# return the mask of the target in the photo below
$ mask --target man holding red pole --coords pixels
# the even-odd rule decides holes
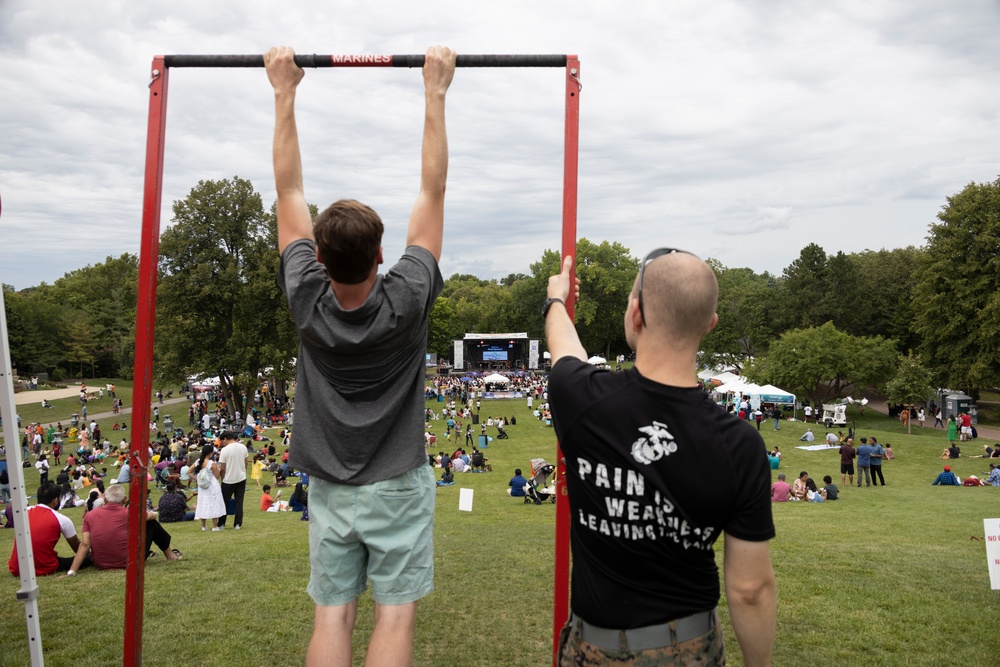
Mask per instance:
[[[591,365],[564,304],[579,288],[571,283],[572,257],[565,257],[561,273],[550,278],[544,311],[547,343],[552,359],[549,390],[554,425],[566,462],[566,480],[571,516],[571,615],[559,638],[558,657],[560,666],[724,665],[725,658],[717,608],[721,587],[712,544],[725,532],[725,584],[729,614],[747,666],[770,665],[776,626],[776,586],[767,543],[775,534],[771,512],[769,468],[761,436],[746,422],[726,413],[697,385],[696,356],[703,337],[716,325],[717,282],[712,269],[691,253],[661,247],[643,259],[624,317],[626,339],[636,354],[635,368],[624,371],[599,370]]]

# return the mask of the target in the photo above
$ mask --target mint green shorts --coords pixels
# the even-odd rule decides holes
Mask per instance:
[[[394,605],[415,602],[433,590],[433,530],[436,487],[434,475],[430,467],[425,465],[391,479],[363,486],[341,485],[311,476],[309,494],[309,529],[311,576],[307,591],[318,606],[336,606],[348,604],[366,590],[368,579],[372,581],[372,597],[380,604]]]

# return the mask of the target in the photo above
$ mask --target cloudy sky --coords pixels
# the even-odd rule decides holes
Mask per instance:
[[[274,44],[289,44],[302,54],[422,54],[429,44],[447,44],[460,53],[564,53],[580,55],[582,75],[580,153],[579,237],[622,242],[637,257],[659,244],[682,247],[726,264],[780,273],[810,241],[832,252],[921,245],[945,198],[971,182],[993,181],[999,175],[1000,5],[996,0],[934,1],[634,0],[630,2],[326,0],[277,3],[270,0],[175,0],[159,3],[130,0],[0,0],[0,281],[24,288],[124,252],[138,252],[150,63],[155,54],[259,53]],[[523,271],[547,249],[560,247],[564,69],[460,69],[447,99],[451,160],[442,271],[490,278]],[[404,69],[310,69],[297,97],[307,200],[322,206],[342,196],[361,199],[383,214],[387,258],[402,252],[407,215],[417,189],[423,96],[420,73]],[[269,207],[274,198],[270,159],[274,104],[264,70],[170,70],[162,226],[170,225],[172,201],[183,199],[201,179],[248,178]]]

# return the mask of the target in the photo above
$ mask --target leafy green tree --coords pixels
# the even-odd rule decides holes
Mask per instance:
[[[714,367],[733,367],[740,371],[752,359],[765,353],[771,340],[776,337],[776,310],[780,307],[777,280],[768,273],[758,274],[748,268],[726,268],[715,260],[709,259],[708,264],[714,269],[719,285],[719,296],[717,310],[719,317],[718,325],[703,341],[701,349],[704,363]]]
[[[94,365],[95,353],[97,345],[89,322],[84,312],[79,310],[67,312],[65,326],[65,341],[66,357],[70,364],[70,373],[72,374],[72,366],[74,362],[80,364],[80,378],[84,376],[84,366],[88,364],[91,368],[91,377],[95,377],[94,372]]]
[[[918,272],[917,292],[921,297],[915,304],[915,329],[921,340],[920,351],[942,386],[963,387],[975,399],[982,388],[1000,386],[1000,178],[990,183],[971,183],[949,199],[937,217],[941,222],[931,225],[925,253]]]
[[[819,326],[830,319],[828,308],[829,277],[827,255],[819,245],[811,243],[802,249],[798,258],[784,270],[781,283],[782,305],[780,309],[781,325],[783,329],[788,329]]]
[[[4,286],[5,309],[7,314],[12,364],[21,373],[49,372],[57,380],[63,376],[60,366],[67,360],[63,344],[64,308],[47,296],[53,287],[43,283],[39,286],[16,292],[8,286]]]
[[[920,297],[917,291],[917,268],[922,260],[923,251],[912,246],[890,250],[866,251],[854,255],[859,282],[860,295],[850,306],[857,312],[858,328],[849,333],[867,336],[882,335],[896,340],[901,351],[913,350],[917,348],[919,340],[913,329],[915,306]]]
[[[123,254],[118,257],[109,257],[102,263],[68,272],[53,284],[50,296],[58,303],[76,310],[74,317],[82,317],[86,319],[94,342],[93,363],[101,376],[131,377],[134,353],[134,337],[138,274],[138,258],[131,254]]]
[[[606,358],[610,358],[612,351],[627,349],[623,323],[628,301],[639,267],[639,260],[633,257],[628,249],[618,242],[610,243],[606,241],[596,244],[582,237],[577,243],[576,270],[581,283],[580,292],[581,298],[575,309],[576,323],[581,342],[589,353],[600,353]],[[552,272],[559,272],[558,260]],[[547,285],[548,275],[545,279]]]
[[[864,301],[858,271],[857,255],[839,252],[828,257],[825,275],[825,285],[819,310],[821,314],[826,314],[838,329],[852,335],[862,335],[866,313],[858,305]]]
[[[931,373],[921,361],[919,356],[909,355],[899,355],[897,372],[886,384],[886,395],[889,403],[911,405],[924,400],[934,392],[931,382]],[[907,420],[908,435],[912,425],[912,420]]]
[[[296,356],[296,339],[287,304],[275,281],[278,264],[275,215],[264,211],[260,197],[249,181],[235,177],[230,180],[200,181],[184,200],[173,202],[174,224],[162,234],[156,346],[158,378],[180,380],[190,376],[218,376],[228,403],[245,414],[262,376],[285,380],[292,374],[291,360]]]
[[[891,375],[897,353],[893,341],[879,337],[854,337],[836,329],[830,321],[821,326],[788,331],[772,343],[766,356],[754,362],[746,371],[747,377],[756,383],[770,383],[809,399],[817,407],[840,396],[849,389],[867,385],[882,386]]]
[[[462,338],[464,334],[458,315],[452,301],[444,297],[439,296],[431,310],[428,317],[428,351],[438,354],[440,358],[448,358],[453,345],[453,341]]]

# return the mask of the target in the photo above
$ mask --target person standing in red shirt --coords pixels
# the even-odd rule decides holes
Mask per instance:
[[[960,413],[959,418],[961,425],[961,430],[960,441],[971,441],[972,439],[971,417],[969,413]]]

